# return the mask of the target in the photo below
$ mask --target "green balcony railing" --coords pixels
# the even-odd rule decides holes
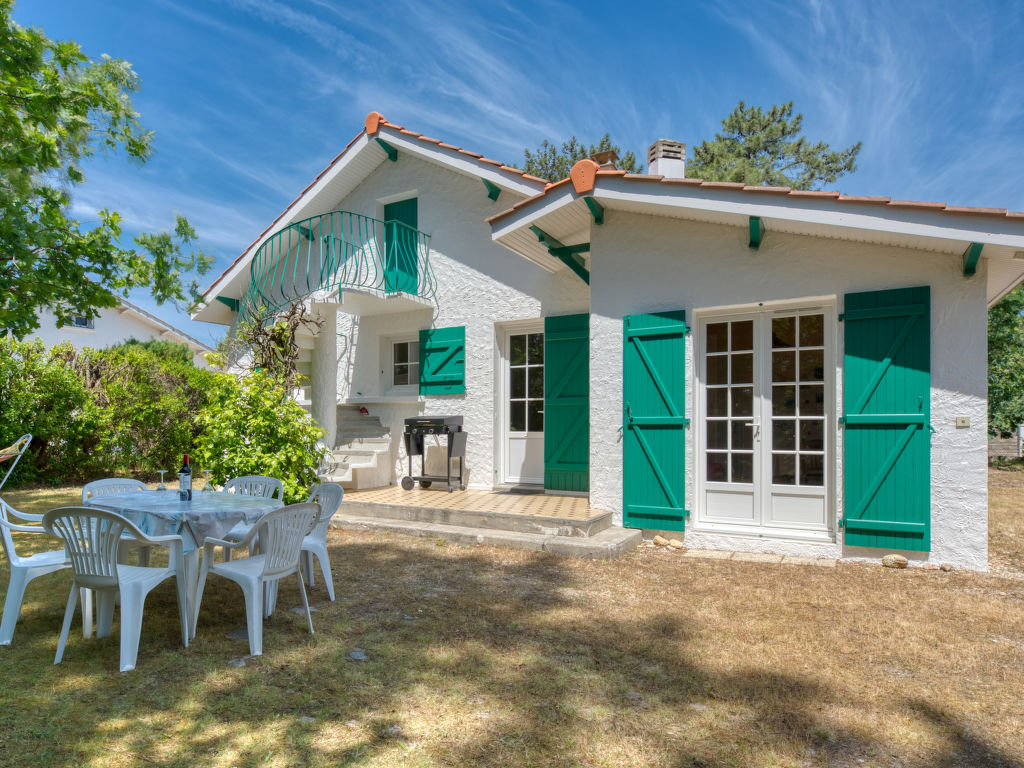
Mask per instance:
[[[318,293],[342,289],[359,290],[384,296],[401,293],[434,300],[436,285],[429,258],[429,236],[398,221],[383,221],[345,211],[332,211],[291,224],[270,236],[257,250],[251,263],[251,282],[239,309],[241,318],[267,317],[298,300],[302,300]]]

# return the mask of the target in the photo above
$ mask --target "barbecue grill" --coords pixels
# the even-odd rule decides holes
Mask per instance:
[[[405,419],[404,441],[409,463],[409,474],[401,479],[401,485],[404,490],[411,490],[417,481],[421,488],[430,488],[433,482],[446,482],[448,491],[453,491],[453,478],[451,468],[451,459],[459,458],[458,487],[465,491],[464,476],[464,461],[468,434],[462,430],[463,416],[439,416],[437,417],[415,417]],[[447,476],[425,474],[425,452],[424,448],[426,435],[445,436],[447,441],[447,460],[446,464]],[[421,456],[421,476],[413,475],[413,456]]]

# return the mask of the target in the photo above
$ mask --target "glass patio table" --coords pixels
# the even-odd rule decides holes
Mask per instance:
[[[223,492],[193,492],[193,499],[185,502],[179,499],[177,490],[169,490],[141,491],[89,500],[86,505],[117,513],[131,520],[141,531],[152,536],[178,534],[182,536],[186,570],[186,593],[188,601],[189,627],[194,609],[199,567],[198,556],[206,537],[223,538],[232,527],[240,522],[253,523],[266,513],[284,506],[282,500]]]

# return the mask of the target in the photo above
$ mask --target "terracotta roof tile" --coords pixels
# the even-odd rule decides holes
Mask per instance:
[[[458,146],[449,144],[442,142],[439,145],[439,146],[446,149],[454,150],[458,151],[460,149]]]
[[[460,148],[459,147],[458,152],[465,154],[474,158],[478,159],[483,157],[483,155],[478,153],[473,152]]]
[[[504,166],[502,162],[483,157],[479,157],[478,160],[479,162],[491,164],[500,167]]]
[[[1024,212],[1010,212],[1000,208],[953,206],[942,202],[894,200],[884,196],[846,195],[836,191],[818,190],[796,190],[786,187],[765,187],[745,185],[735,182],[711,182],[693,178],[667,178],[662,176],[645,174],[628,174],[623,171],[599,170],[596,176],[619,176],[631,182],[694,186],[712,189],[733,189],[751,193],[772,193],[796,197],[826,198],[842,203],[864,203],[877,204],[898,208],[918,208],[939,211],[944,213],[995,216],[1017,219],[1024,218]],[[486,219],[490,223],[497,221],[513,212],[529,205],[543,197],[552,190],[570,181],[570,178],[547,184],[544,192],[522,201],[511,208]]]
[[[942,202],[926,201],[895,200],[891,200],[888,205],[892,207],[912,208],[946,209],[946,204]]]
[[[529,180],[549,184],[548,180],[529,174],[523,172],[523,177]]]

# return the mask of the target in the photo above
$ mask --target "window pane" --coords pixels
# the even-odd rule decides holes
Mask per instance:
[[[732,331],[731,350],[751,350],[753,347],[753,321],[740,321],[731,323]]]
[[[782,485],[796,485],[795,459],[795,455],[791,454],[776,454],[772,456],[773,474],[772,483]]]
[[[528,403],[528,432],[543,432],[544,404],[542,400],[530,400]]]
[[[796,450],[796,422],[793,420],[785,420],[775,419],[772,423],[772,449],[777,451]]]
[[[800,451],[824,451],[824,421],[819,419],[801,419],[800,424]]]
[[[796,339],[796,320],[792,317],[772,318],[772,344],[773,348],[777,348],[794,347]]]
[[[510,404],[510,431],[515,432],[522,432],[526,431],[526,406],[525,401],[512,401]]]
[[[510,371],[510,379],[511,381],[510,394],[512,398],[522,398],[526,397],[526,368],[512,368]]]
[[[799,355],[800,381],[824,381],[824,371],[823,350],[801,350]]]
[[[823,486],[823,477],[824,457],[821,455],[800,455],[800,485],[807,486]]]
[[[738,354],[732,356],[732,361],[731,384],[744,384],[753,382],[753,354]]]
[[[731,481],[741,483],[752,483],[753,457],[753,453],[731,453],[732,469],[732,474]]]
[[[510,337],[510,363],[513,365],[521,365],[526,363],[526,335],[518,335]]]
[[[801,415],[824,415],[824,387],[821,385],[802,385],[800,388],[800,411]]]
[[[707,352],[723,352],[727,350],[728,327],[728,323],[715,323],[707,326]]]
[[[528,396],[531,398],[538,398],[542,399],[544,395],[543,387],[544,383],[544,370],[542,366],[530,366],[528,374]]]
[[[406,363],[409,361],[408,352],[409,348],[409,344],[405,342],[400,343],[393,344],[393,361],[395,364]]]
[[[707,357],[707,365],[708,379],[707,383],[711,385],[728,383],[727,374],[728,376],[728,356],[726,355]]]
[[[772,412],[774,416],[787,416],[796,414],[796,388],[793,386],[773,386],[772,391]]]
[[[731,416],[751,416],[753,412],[753,387],[730,387],[731,399]]]
[[[794,351],[772,352],[772,382],[796,382],[796,354]]]
[[[809,315],[800,317],[799,325],[801,346],[823,346],[824,341],[823,334],[823,315]]]
[[[418,342],[408,342],[406,345],[408,360],[409,363],[413,364],[417,364],[419,360],[419,346]]]
[[[707,416],[728,416],[728,388],[707,389]]]
[[[728,478],[728,453],[707,453],[707,481],[714,481],[727,482]]]
[[[544,362],[544,337],[542,333],[529,334],[528,347],[528,362],[531,364],[539,364]]]
[[[724,420],[707,421],[707,449],[712,450],[717,449],[728,450],[728,428],[729,422]]]
[[[397,386],[402,385],[406,385],[410,383],[409,370],[409,366],[405,364],[394,365],[393,385]]]
[[[732,444],[731,446],[733,450],[753,450],[753,438],[754,428],[744,421],[733,421],[731,430],[732,434]]]

